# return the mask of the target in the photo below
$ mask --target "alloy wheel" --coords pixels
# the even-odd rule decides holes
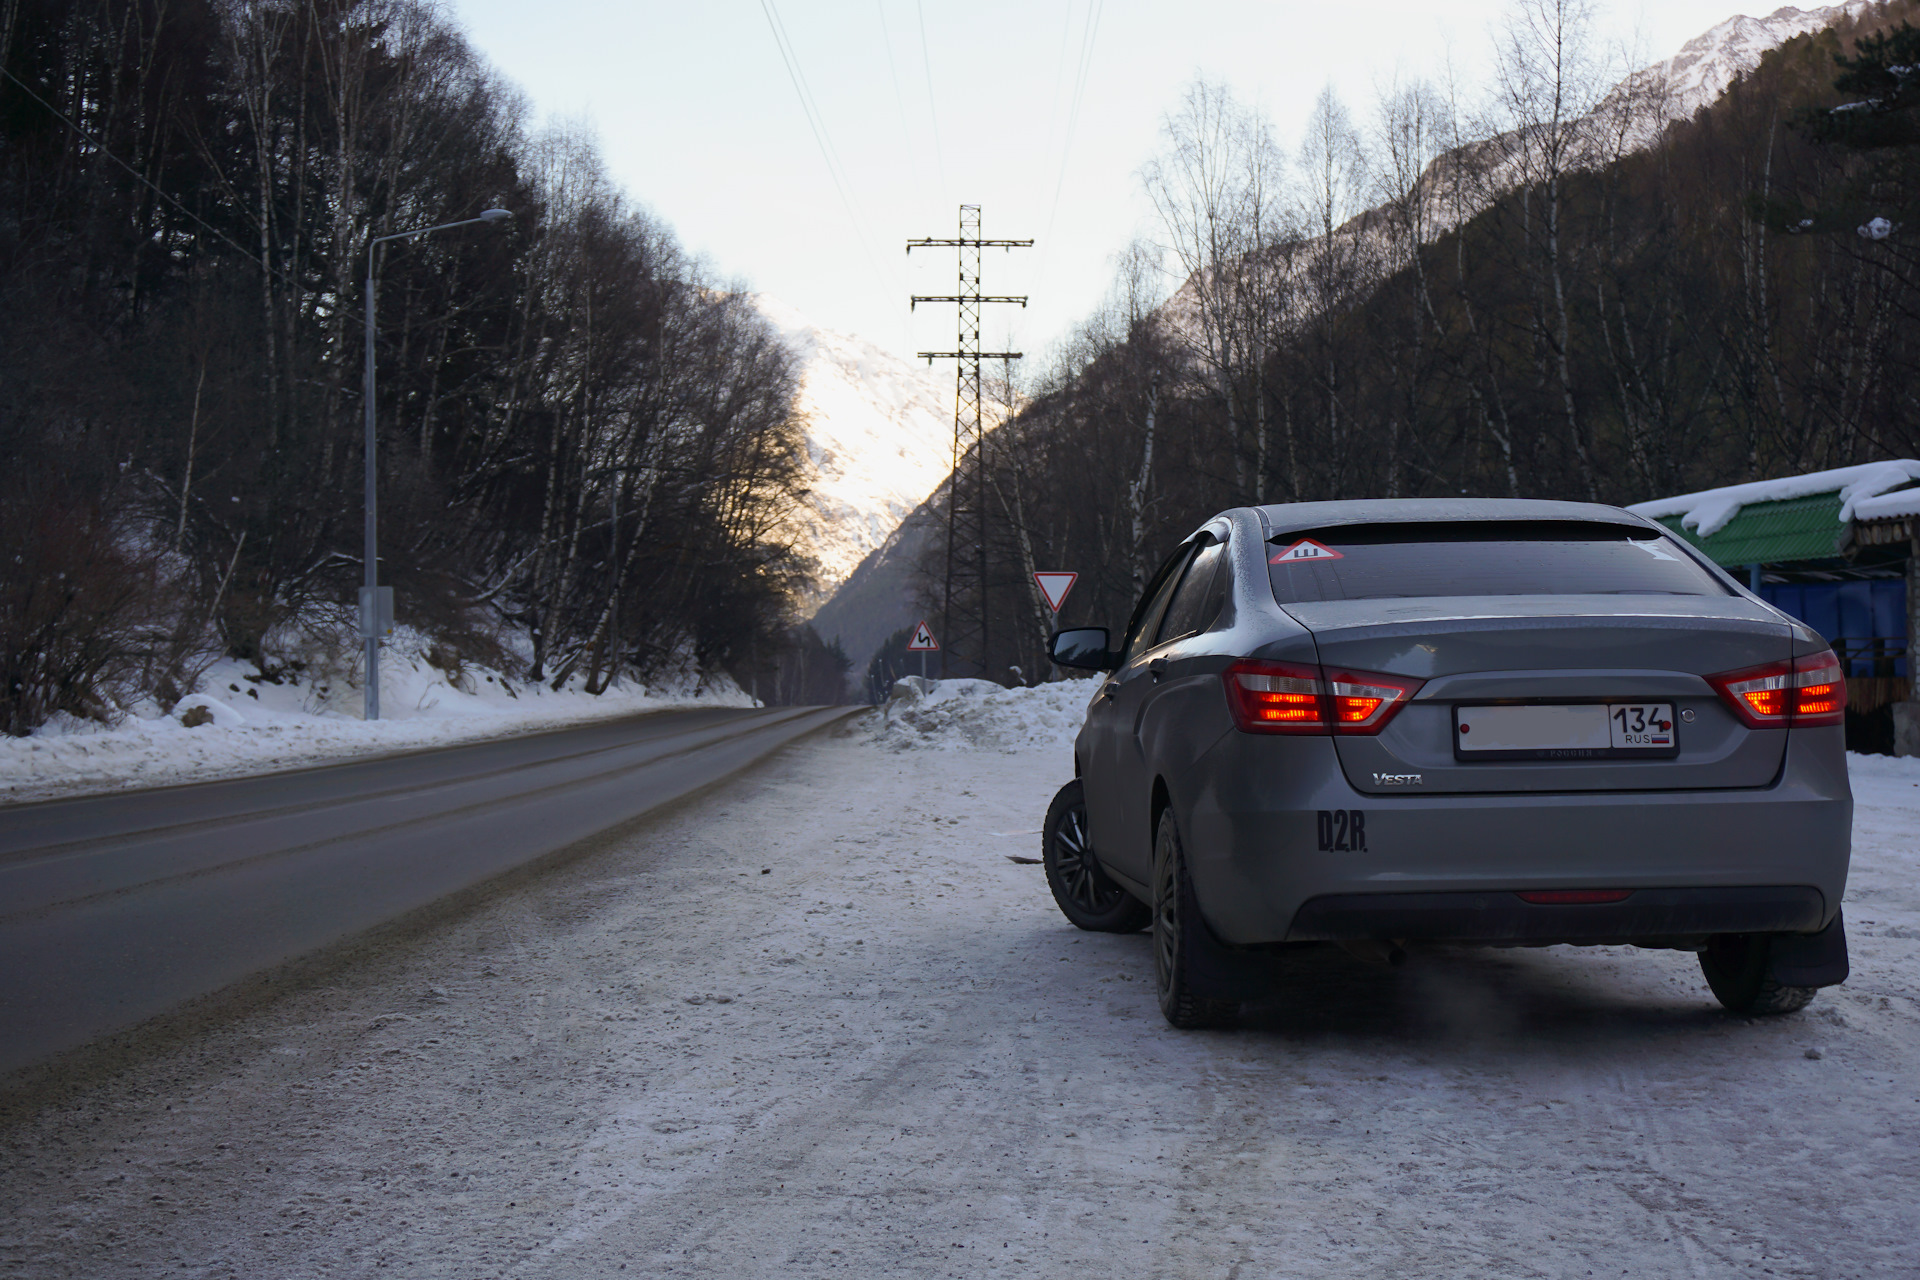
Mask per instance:
[[[1062,884],[1072,902],[1090,914],[1101,914],[1112,910],[1124,896],[1124,891],[1103,874],[1091,853],[1086,836],[1086,811],[1083,804],[1071,807],[1062,815],[1053,833],[1056,849],[1056,867]]]
[[[1163,856],[1157,859],[1155,891],[1153,897],[1153,932],[1156,975],[1159,990],[1164,993],[1171,989],[1174,981],[1180,929],[1176,861],[1172,850],[1162,850]]]

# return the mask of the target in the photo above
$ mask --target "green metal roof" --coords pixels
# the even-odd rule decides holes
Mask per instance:
[[[1704,552],[1719,565],[1727,566],[1834,558],[1848,526],[1840,520],[1841,501],[1839,489],[1827,493],[1744,505],[1728,524],[1704,540],[1681,526],[1681,515],[1660,518],[1659,522]]]

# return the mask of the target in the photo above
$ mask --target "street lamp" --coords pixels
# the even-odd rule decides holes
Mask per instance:
[[[496,223],[512,217],[509,210],[497,208],[485,210],[477,217],[374,238],[369,242],[365,305],[364,429],[365,433],[364,530],[365,581],[361,603],[361,624],[365,647],[366,674],[363,716],[366,721],[379,720],[379,676],[378,657],[381,617],[377,551],[375,395],[375,267],[377,246],[387,241],[412,238],[448,229],[481,223]]]

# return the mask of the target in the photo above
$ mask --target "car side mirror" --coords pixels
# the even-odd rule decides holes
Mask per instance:
[[[1109,672],[1118,668],[1120,656],[1109,649],[1109,631],[1102,627],[1061,630],[1051,637],[1049,655],[1052,661],[1059,666]]]

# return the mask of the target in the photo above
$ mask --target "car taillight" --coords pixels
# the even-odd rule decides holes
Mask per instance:
[[[1224,674],[1229,706],[1238,728],[1248,732],[1292,734],[1327,734],[1324,681],[1319,666],[1245,659],[1234,663]]]
[[[1246,732],[1326,735],[1330,733],[1376,735],[1394,714],[1425,682],[1404,677],[1337,669],[1328,671],[1316,665],[1246,659],[1235,663],[1224,674],[1229,706],[1238,728]]]
[[[1786,689],[1793,664],[1782,662],[1708,677],[1708,682],[1718,690],[1740,719],[1750,727],[1759,728],[1784,726],[1786,722]]]
[[[1846,693],[1843,672],[1837,656],[1830,650],[1799,658],[1794,661],[1791,692],[1793,700],[1792,727],[1818,727],[1843,725],[1846,705]]]
[[[1830,649],[1789,661],[1764,665],[1707,677],[1744,723],[1753,728],[1834,726],[1844,723],[1846,693],[1838,658]]]
[[[1326,675],[1333,706],[1333,722],[1337,732],[1356,734],[1376,734],[1425,681],[1372,673],[1330,669]]]

